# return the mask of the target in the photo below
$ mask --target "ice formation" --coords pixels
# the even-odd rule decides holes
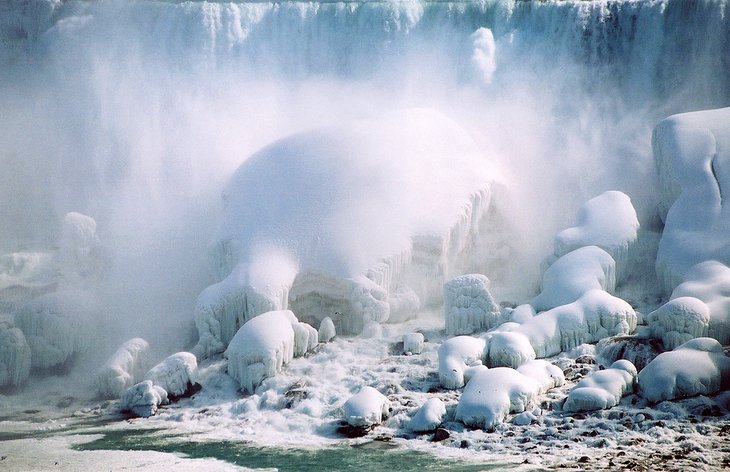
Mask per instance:
[[[149,380],[145,380],[127,389],[122,393],[119,405],[121,412],[130,412],[141,417],[149,417],[156,414],[160,405],[164,405],[168,403],[167,394],[163,388],[154,384]]]
[[[510,326],[508,329],[501,327],[487,335],[488,343],[487,362],[490,367],[507,367],[516,368],[536,358],[536,353],[529,340],[526,336],[521,333],[512,331],[518,328]]]
[[[403,336],[403,341],[404,347],[403,349],[404,353],[416,354],[420,354],[422,352],[424,341],[424,337],[422,333],[408,333]]]
[[[607,252],[615,260],[616,282],[622,281],[629,273],[631,259],[630,254],[632,249],[636,243],[639,224],[636,212],[629,197],[621,191],[607,191],[587,201],[579,210],[577,225],[562,231],[555,236],[555,256],[560,257],[576,249],[586,246],[596,246]]]
[[[330,317],[326,317],[321,321],[318,333],[318,338],[320,342],[326,343],[331,341],[336,335],[336,329],[334,323]]]
[[[149,344],[143,338],[133,338],[122,344],[109,358],[101,369],[97,372],[95,382],[98,394],[105,398],[118,398],[122,393],[140,380],[148,367]]]
[[[688,341],[695,338],[708,336],[708,329],[710,322],[710,313],[708,305],[695,297],[687,296],[672,299],[647,316],[647,322],[651,329],[652,336],[662,340],[663,345],[666,350],[671,350]]]
[[[343,408],[345,419],[350,426],[361,427],[367,427],[381,423],[389,415],[390,403],[388,399],[376,389],[365,385],[360,391],[345,402]]]
[[[578,382],[571,390],[563,406],[563,410],[568,412],[589,411],[612,408],[618,404],[623,396],[633,391],[637,375],[636,367],[628,360],[618,360],[612,364],[610,368],[598,371]]]
[[[420,287],[444,282],[453,261],[474,242],[479,222],[489,209],[491,183],[496,174],[467,133],[455,123],[439,113],[424,108],[390,113],[372,121],[364,120],[290,136],[276,141],[247,159],[235,173],[227,186],[223,219],[212,253],[215,267],[223,280],[202,292],[196,305],[195,318],[200,340],[195,352],[203,356],[222,351],[241,325],[262,312],[291,307],[303,321],[316,326],[327,315],[333,320],[339,334],[359,333],[367,323],[387,321],[390,313],[389,297],[393,294],[401,305],[405,284],[419,295],[429,293]],[[423,171],[419,178],[402,179],[415,167]],[[422,277],[414,277],[425,267],[428,273]]]
[[[56,277],[56,269],[53,254],[49,252],[34,252],[26,251],[0,255],[0,290],[9,289],[13,287],[40,288],[51,286],[54,284]]]
[[[604,250],[595,246],[586,246],[574,250],[562,256],[553,263],[544,273],[541,293],[533,299],[532,304],[537,312],[547,310],[576,301],[589,290],[598,289],[613,293],[615,286],[615,264],[613,258]]]
[[[291,324],[295,334],[294,349],[294,357],[300,357],[304,355],[315,347],[316,347],[319,342],[318,337],[318,331],[307,323],[297,322]]]
[[[700,395],[709,395],[730,387],[730,358],[724,354],[722,346],[717,340],[710,338],[696,338],[685,343],[673,350],[660,354],[641,371],[638,376],[639,393],[649,401],[656,402]]]
[[[37,298],[20,307],[15,314],[15,324],[24,334],[31,348],[33,368],[45,369],[63,364],[71,360],[73,356],[86,350],[99,322],[101,311],[95,298],[86,292],[75,290],[69,290],[50,293]]]
[[[562,386],[565,381],[565,377],[561,368],[545,360],[539,359],[526,362],[515,370],[536,382],[538,386],[538,393],[544,393],[555,387]]]
[[[150,369],[145,375],[145,379],[153,382],[155,386],[158,386],[164,389],[169,397],[177,397],[186,393],[197,380],[197,359],[192,353],[186,352],[179,352],[168,357]]]
[[[432,431],[439,427],[444,421],[447,412],[444,404],[439,398],[430,398],[420,407],[412,418],[409,424],[410,429],[416,432],[425,432]]]
[[[99,270],[100,242],[96,233],[96,223],[93,218],[76,212],[66,213],[63,221],[59,252],[60,266],[65,277],[74,279],[80,277],[86,277]]]
[[[446,334],[451,335],[458,335],[469,334],[480,331],[485,331],[495,327],[503,321],[499,308],[489,291],[490,281],[486,276],[479,274],[469,274],[457,277],[444,284],[444,314],[446,325]]]
[[[31,350],[21,330],[14,327],[8,322],[0,321],[0,388],[9,387],[17,387],[23,384],[29,376],[31,365]]]
[[[465,372],[469,367],[478,366],[482,366],[483,364],[487,343],[485,339],[466,336],[458,336],[444,341],[439,348],[438,352],[439,364],[439,379],[442,386],[451,389],[455,389],[463,387],[466,383]]]
[[[730,209],[723,198],[723,190],[730,188],[730,107],[673,115],[661,121],[654,130],[652,142],[662,190],[660,210],[665,224],[657,254],[656,269],[665,290],[669,291],[679,283],[692,266],[708,260],[716,260],[724,264],[730,264],[730,244],[727,237],[730,232]]]

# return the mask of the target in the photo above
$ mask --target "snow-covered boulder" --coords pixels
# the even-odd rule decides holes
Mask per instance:
[[[365,385],[358,393],[346,401],[343,407],[345,419],[349,425],[356,427],[367,427],[379,424],[388,416],[390,409],[390,403],[388,399],[376,389]]]
[[[617,191],[607,191],[587,201],[579,210],[577,225],[564,230],[557,234],[554,241],[556,257],[560,257],[576,249],[586,246],[596,246],[607,252],[615,260],[617,282],[621,281],[628,275],[630,260],[629,253],[636,243],[639,226],[639,222],[634,208],[629,197],[624,193]]]
[[[459,267],[453,267],[478,238],[479,224],[490,208],[491,185],[497,174],[471,138],[456,123],[435,111],[420,109],[390,113],[371,120],[356,121],[285,137],[247,158],[231,178],[224,195],[224,215],[211,253],[214,267],[222,281],[205,289],[196,302],[195,320],[200,342],[194,351],[204,357],[223,350],[242,324],[265,311],[290,308],[305,322],[317,327],[324,317],[330,316],[340,334],[356,334],[369,322],[385,322],[391,314],[390,295],[402,306],[398,292],[410,286],[422,301],[430,296],[433,284],[442,285],[448,273],[459,273]]]
[[[730,242],[727,236],[730,232],[730,207],[723,195],[724,190],[730,188],[730,107],[673,115],[660,122],[653,131],[652,144],[662,190],[660,212],[665,224],[657,253],[656,268],[661,283],[667,291],[673,289],[682,279],[691,267],[706,260],[716,260],[726,265],[730,264]]]
[[[97,224],[93,218],[76,212],[66,213],[63,221],[61,237],[59,243],[59,259],[61,270],[64,276],[73,279],[86,277],[98,271],[100,262],[100,242],[96,233]]]
[[[536,358],[536,353],[530,342],[529,338],[519,332],[505,331],[501,331],[497,330],[488,336],[488,347],[487,362],[490,367],[507,367],[516,368]]]
[[[710,313],[708,305],[694,297],[679,297],[669,301],[648,315],[646,319],[653,337],[661,339],[665,349],[671,350],[692,339],[707,336],[710,322]]]
[[[615,264],[613,258],[604,250],[595,246],[586,246],[572,251],[560,257],[544,272],[541,293],[533,299],[532,304],[537,312],[547,310],[574,302],[590,290],[598,289],[613,293],[615,286]]]
[[[156,414],[160,405],[164,405],[168,403],[167,394],[165,390],[161,387],[153,384],[151,380],[145,380],[129,388],[122,393],[119,406],[122,412],[129,412],[141,417],[149,417]]]
[[[424,341],[424,337],[422,333],[408,333],[403,336],[403,341],[404,347],[403,349],[404,353],[416,354],[420,354],[422,352]]]
[[[150,369],[145,375],[145,379],[152,381],[154,385],[162,387],[170,397],[178,397],[187,393],[196,382],[197,378],[197,359],[192,353],[186,352],[179,352],[168,357]]]
[[[75,290],[69,290],[50,293],[39,297],[19,307],[15,314],[15,324],[25,335],[32,352],[32,367],[45,369],[57,366],[70,361],[74,355],[85,352],[88,348],[91,340],[97,333],[101,309],[94,297],[86,292]]]
[[[320,342],[326,343],[331,341],[336,335],[336,329],[334,323],[330,317],[325,317],[321,322],[319,327],[318,334],[318,338]]]
[[[539,359],[524,363],[515,370],[536,382],[538,386],[538,393],[544,393],[553,388],[562,386],[565,381],[564,373],[561,368],[545,360]]]
[[[109,358],[96,374],[95,383],[98,394],[104,398],[118,398],[122,392],[136,383],[142,376],[148,367],[149,344],[142,338],[133,338],[122,344]]]
[[[455,418],[468,426],[477,427],[488,430],[503,422],[508,414],[522,412],[534,402],[539,390],[538,383],[514,369],[502,367],[498,367],[477,373],[469,382],[463,391],[456,409]]]
[[[564,411],[572,412],[583,411],[591,411],[611,408],[617,405],[625,394],[633,392],[637,374],[636,369],[632,363],[626,360],[618,360],[612,364],[610,368],[596,372],[577,383],[571,390],[563,406]]]
[[[439,398],[430,398],[417,410],[416,414],[412,417],[409,425],[410,429],[416,432],[425,432],[432,431],[439,427],[443,422],[447,412],[444,404]]]
[[[0,388],[7,387],[17,387],[23,384],[29,375],[31,366],[31,350],[22,331],[7,322],[0,321]]]
[[[639,393],[648,400],[654,402],[701,395],[710,395],[730,387],[730,358],[723,353],[722,345],[716,339],[706,338],[696,338],[685,343],[673,350],[660,354],[641,371],[638,376]]]
[[[496,327],[503,321],[499,308],[489,291],[490,281],[486,276],[479,274],[470,274],[457,277],[444,284],[444,313],[447,335],[460,335],[483,331]]]
[[[485,339],[466,336],[457,336],[442,343],[438,350],[439,364],[439,379],[442,386],[451,389],[455,389],[463,387],[466,383],[465,372],[469,367],[478,366],[483,366],[487,343]]]

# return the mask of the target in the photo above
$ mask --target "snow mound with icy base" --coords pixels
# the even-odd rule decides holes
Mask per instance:
[[[662,306],[648,315],[646,319],[653,337],[661,340],[665,349],[671,350],[692,339],[700,337],[707,337],[710,320],[710,313],[707,304],[694,297],[685,296],[672,299]]]
[[[447,340],[441,344],[438,351],[439,367],[439,379],[442,386],[449,389],[455,389],[463,387],[466,383],[468,379],[467,369],[479,366],[483,366],[487,342],[485,339],[466,336],[458,336]]]
[[[565,377],[561,368],[545,360],[539,359],[526,362],[515,370],[536,382],[538,386],[538,393],[544,393],[555,387],[562,386],[565,381]]]
[[[129,388],[122,393],[119,406],[122,412],[129,412],[141,417],[149,417],[156,414],[160,405],[168,404],[167,393],[162,387],[153,384],[151,380],[145,380]]]
[[[0,321],[0,388],[5,387],[18,387],[28,378],[31,366],[31,350],[22,331],[7,322]]]
[[[444,404],[439,398],[429,398],[418,410],[409,423],[410,429],[416,432],[425,432],[432,431],[439,427],[444,421],[447,412]]]
[[[321,322],[318,331],[318,338],[320,342],[327,343],[331,341],[336,335],[336,329],[334,323],[330,317],[325,317]]]
[[[192,353],[186,352],[179,352],[168,357],[150,369],[145,375],[145,379],[152,381],[155,385],[164,389],[170,397],[181,396],[196,382],[197,374],[197,359]]]
[[[331,316],[340,334],[358,333],[369,321],[382,322],[390,316],[389,295],[402,290],[406,279],[419,297],[432,292],[420,289],[421,285],[442,284],[450,270],[449,264],[466,251],[477,236],[479,223],[489,208],[494,171],[467,133],[451,120],[433,110],[417,109],[387,114],[371,121],[359,121],[287,137],[275,142],[248,158],[230,179],[224,197],[225,209],[212,256],[215,269],[224,280],[204,290],[196,303],[195,320],[200,340],[195,352],[204,357],[223,350],[241,324],[266,311],[291,307],[303,321],[315,326],[325,317]],[[430,272],[425,276],[415,277],[423,266]],[[314,274],[317,283],[309,283],[307,274]]]
[[[32,367],[44,369],[54,367],[70,361],[74,355],[84,352],[88,347],[90,340],[96,332],[96,327],[99,321],[101,310],[96,300],[88,293],[76,290],[69,290],[51,293],[41,296],[20,307],[15,314],[15,324],[25,335],[32,352]]]
[[[345,402],[343,408],[345,419],[350,426],[361,427],[368,427],[380,423],[388,416],[390,408],[390,403],[388,399],[376,389],[365,385],[360,391]]]
[[[730,358],[724,354],[722,346],[717,340],[710,338],[696,338],[685,343],[673,350],[660,354],[641,371],[638,376],[639,393],[649,401],[656,402],[700,395],[710,395],[730,387]]]
[[[486,337],[488,339],[487,362],[490,367],[507,367],[516,368],[536,358],[536,353],[528,338],[519,332],[512,332],[519,328],[511,323],[508,323],[489,333]]]
[[[469,334],[494,328],[502,322],[502,318],[499,307],[495,302],[489,291],[490,281],[486,276],[479,274],[470,274],[457,277],[447,282],[444,286],[444,313],[446,325],[446,334],[451,335]]]
[[[619,404],[622,397],[633,390],[637,374],[636,369],[632,363],[626,360],[618,360],[612,364],[610,368],[596,372],[580,381],[571,390],[563,406],[563,410],[568,412],[591,411],[611,408]]]
[[[419,354],[423,351],[424,337],[422,333],[408,333],[403,336],[403,341],[404,347],[403,349],[404,353]]]
[[[665,290],[669,291],[679,283],[691,267],[707,260],[715,260],[730,265],[730,241],[727,236],[730,232],[730,206],[723,194],[730,186],[730,107],[673,115],[663,120],[654,129],[652,143],[662,189],[660,212],[665,224],[657,254],[656,268],[660,280]]]
[[[629,197],[624,193],[617,191],[607,191],[587,201],[579,210],[577,225],[562,231],[555,236],[555,256],[560,257],[576,249],[586,246],[596,246],[607,252],[615,260],[617,282],[621,281],[628,275],[630,259],[629,255],[631,249],[636,243],[639,226],[639,222],[634,208]]]
[[[143,338],[133,338],[122,344],[110,357],[96,375],[95,382],[98,394],[105,398],[118,398],[122,392],[136,383],[148,367],[149,344]]]

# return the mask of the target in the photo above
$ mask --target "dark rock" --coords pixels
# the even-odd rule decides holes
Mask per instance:
[[[358,427],[349,425],[345,423],[337,428],[336,431],[339,434],[348,438],[359,438],[364,436],[368,434],[373,428],[373,426]]]
[[[434,442],[439,442],[449,438],[450,434],[446,429],[442,428],[437,428],[434,434],[433,439]]]
[[[168,399],[170,403],[174,403],[182,399],[191,397],[200,391],[202,387],[198,382],[194,383],[188,382],[188,385],[186,389],[182,394],[178,395],[168,394]]]
[[[74,401],[74,397],[70,396],[66,396],[59,400],[59,401],[56,406],[58,408],[65,408],[70,406]]]
[[[575,362],[579,364],[596,364],[596,360],[593,356],[587,355],[583,355],[576,358]]]

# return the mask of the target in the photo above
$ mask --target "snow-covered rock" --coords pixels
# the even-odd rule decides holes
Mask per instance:
[[[361,427],[367,427],[381,423],[389,414],[390,406],[389,400],[377,390],[368,386],[364,386],[358,393],[346,401],[343,407],[345,419],[350,426]]]
[[[321,322],[319,327],[318,334],[318,338],[320,342],[326,343],[331,341],[336,335],[336,329],[334,323],[330,317],[325,317]]]
[[[632,392],[635,384],[637,374],[636,369],[632,363],[626,360],[618,360],[612,364],[610,368],[596,372],[577,383],[571,390],[563,406],[564,411],[573,412],[607,409],[617,405],[625,394]]]
[[[666,350],[671,350],[692,339],[707,336],[710,322],[710,313],[708,305],[695,297],[684,296],[676,298],[671,300],[647,316],[647,322],[650,327],[652,336],[661,340]]]
[[[483,366],[487,345],[486,339],[480,338],[476,338],[468,336],[458,336],[444,341],[438,350],[439,364],[439,379],[442,386],[451,389],[455,389],[463,387],[466,381],[465,376],[465,371],[469,366]]]
[[[624,193],[617,191],[607,191],[587,201],[579,210],[577,225],[564,230],[557,234],[555,238],[555,256],[560,257],[576,249],[586,246],[596,246],[607,252],[615,260],[617,282],[623,280],[628,274],[631,260],[629,255],[637,240],[639,222],[634,208],[629,197]]]
[[[468,426],[477,427],[488,430],[503,422],[508,413],[521,413],[534,402],[539,390],[538,383],[514,369],[502,367],[498,367],[477,373],[466,386],[460,398],[456,409],[455,418]]]
[[[545,360],[540,359],[527,362],[515,369],[520,373],[533,380],[537,383],[539,389],[539,393],[544,393],[555,387],[562,386],[565,381],[564,373],[561,368]]]
[[[422,352],[424,341],[424,337],[422,333],[408,333],[403,336],[403,341],[404,347],[403,349],[404,353],[416,354],[420,354]]]
[[[454,335],[470,334],[475,332],[484,331],[495,327],[503,321],[499,308],[489,291],[490,281],[486,276],[479,274],[469,274],[457,277],[444,284],[444,313],[447,335]]]
[[[439,398],[430,398],[417,410],[416,414],[412,417],[409,425],[410,429],[416,432],[425,432],[432,431],[439,427],[443,422],[447,412],[444,404]]]
[[[133,338],[122,344],[109,358],[96,374],[95,383],[98,394],[104,398],[117,398],[124,391],[139,381],[148,367],[149,344],[142,338]]]
[[[129,388],[122,393],[119,406],[122,412],[130,412],[141,417],[149,417],[156,414],[160,405],[168,404],[167,394],[163,388],[154,384],[149,380],[145,380]]]
[[[192,353],[186,352],[179,352],[168,357],[150,369],[145,375],[145,379],[152,381],[155,385],[163,388],[170,397],[177,397],[184,394],[196,383],[197,377],[197,359]]]
[[[598,289],[613,293],[615,286],[615,264],[613,258],[604,250],[595,246],[586,246],[572,251],[560,257],[544,272],[541,293],[533,299],[532,304],[537,312],[547,310],[574,302],[590,290]]]
[[[487,362],[490,367],[507,367],[516,368],[536,358],[536,353],[530,342],[529,338],[519,332],[505,331],[492,332],[488,339],[488,347]]]
[[[723,190],[730,188],[730,107],[673,115],[660,122],[654,130],[652,141],[655,160],[662,189],[660,213],[665,223],[657,254],[656,267],[660,281],[666,291],[673,289],[682,279],[691,267],[706,260],[715,260],[730,265],[730,243],[727,237],[730,232],[730,207],[723,196]]]
[[[44,369],[54,367],[68,362],[75,355],[86,351],[92,338],[97,335],[97,328],[101,314],[101,309],[93,296],[86,292],[75,290],[68,290],[50,293],[39,297],[19,307],[15,314],[15,324],[25,335],[32,352],[32,367]]]
[[[700,395],[710,395],[730,387],[730,358],[723,353],[722,345],[716,340],[711,338],[696,338],[685,343],[673,350],[660,354],[639,373],[638,377],[639,393],[649,401],[656,402]]]
[[[23,384],[29,375],[31,366],[31,350],[24,335],[20,329],[14,327],[8,322],[0,321],[0,388],[7,387],[17,387]]]

